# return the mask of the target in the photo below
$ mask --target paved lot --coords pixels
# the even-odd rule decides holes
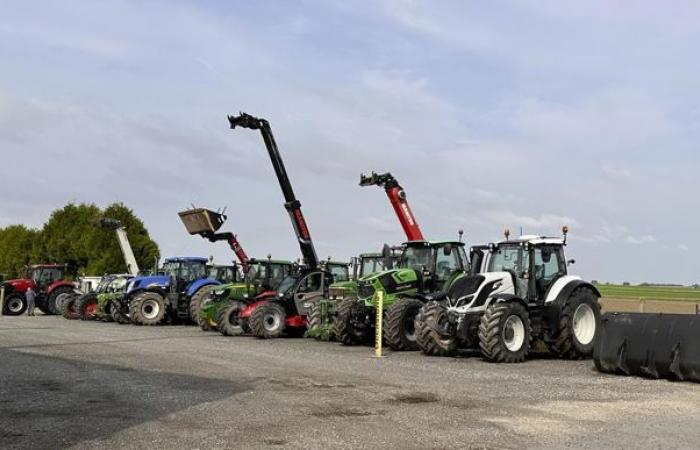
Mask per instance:
[[[227,338],[190,327],[142,327],[71,321],[58,317],[0,317],[0,448],[286,448],[564,448],[696,448],[700,439],[700,385],[608,376],[593,371],[591,361],[579,362],[538,359],[519,365],[490,365],[474,355],[449,359],[424,357],[417,353],[396,353],[382,359],[370,358],[371,350],[298,339],[263,341],[252,338]]]

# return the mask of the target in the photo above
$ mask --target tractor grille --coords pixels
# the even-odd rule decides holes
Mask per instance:
[[[367,298],[373,296],[375,291],[374,287],[371,284],[367,283],[361,283],[358,287],[358,294],[360,298]]]

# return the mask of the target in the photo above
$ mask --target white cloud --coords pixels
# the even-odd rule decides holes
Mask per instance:
[[[657,242],[656,238],[652,235],[643,235],[641,236],[627,236],[625,240],[626,240],[626,242],[630,244],[637,245],[648,244]]]

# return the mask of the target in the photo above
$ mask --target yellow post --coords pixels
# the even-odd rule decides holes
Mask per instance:
[[[376,295],[377,295],[376,315],[375,332],[376,330],[375,339],[375,357],[383,357],[382,350],[382,334],[383,312],[383,297],[384,295],[382,291],[378,291]]]
[[[4,306],[5,288],[3,287],[1,288],[0,289],[0,315],[3,315],[4,313]]]

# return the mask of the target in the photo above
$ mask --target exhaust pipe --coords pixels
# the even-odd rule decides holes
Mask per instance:
[[[700,382],[700,315],[627,313],[607,313],[602,317],[600,333],[595,345],[593,356],[595,367],[601,372],[607,373],[640,376],[650,378]]]

